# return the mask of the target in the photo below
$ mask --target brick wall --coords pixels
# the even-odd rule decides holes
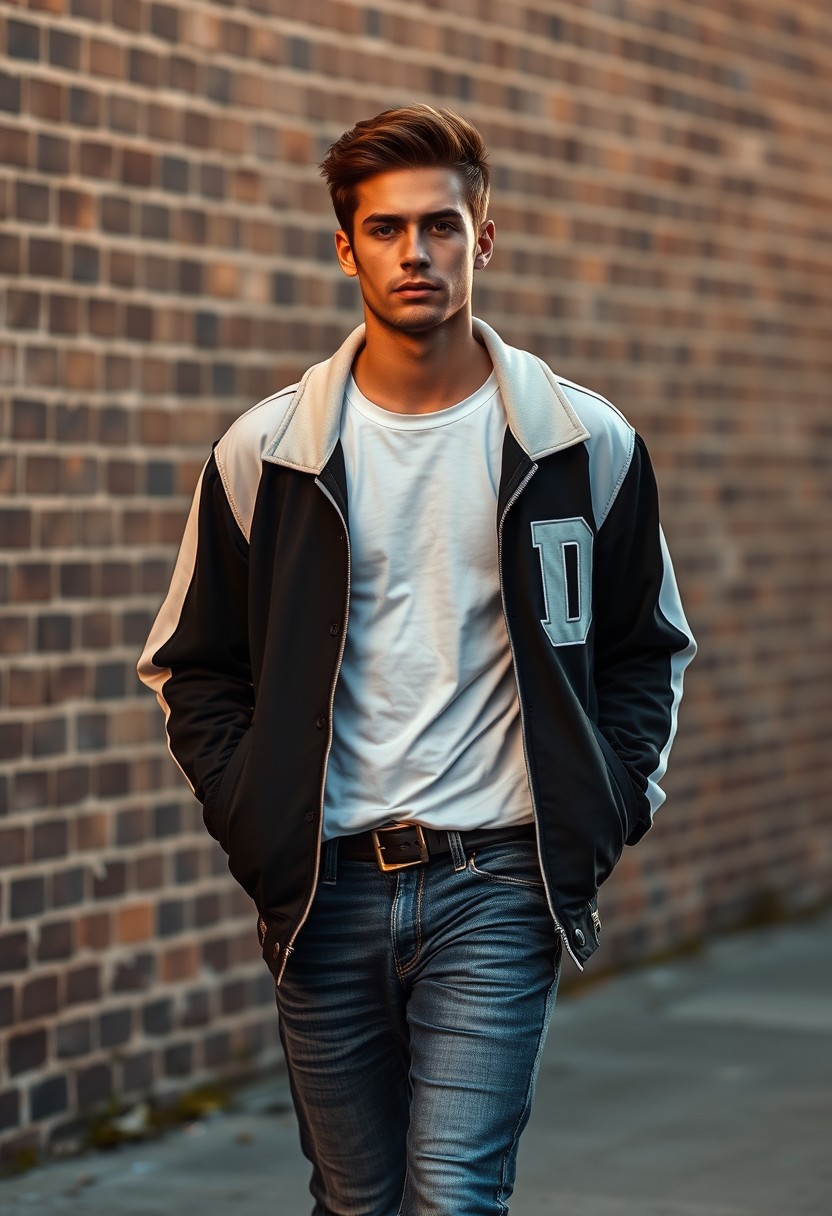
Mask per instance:
[[[140,0],[34,0],[0,4],[0,297],[4,330],[0,343],[0,607],[3,657],[0,729],[0,1133],[8,1153],[67,1134],[110,1094],[127,1100],[269,1058],[276,1050],[272,989],[258,952],[250,906],[234,887],[164,746],[161,715],[134,675],[135,659],[166,587],[191,491],[210,444],[236,414],[331,351],[358,318],[357,295],[332,258],[332,215],[314,166],[330,141],[355,119],[413,97],[456,106],[478,123],[493,149],[498,253],[477,287],[477,310],[513,341],[541,353],[562,373],[609,394],[646,435],[661,478],[665,519],[687,607],[700,642],[659,827],[625,857],[603,895],[607,965],[657,951],[774,906],[801,907],[829,894],[832,617],[819,608],[831,582],[829,387],[832,340],[832,190],[827,149],[832,91],[832,18],[822,0],[678,0],[355,2],[278,0],[155,4]]]

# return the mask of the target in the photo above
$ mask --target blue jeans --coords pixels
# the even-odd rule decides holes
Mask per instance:
[[[452,835],[453,850],[423,866],[384,874],[371,862],[337,860],[338,841],[325,842],[318,890],[277,992],[280,1028],[305,1156],[312,1162],[313,1216],[482,1216],[507,1213],[513,1186],[519,1137],[528,1120],[540,1058],[555,999],[560,965],[560,942],[547,905],[533,840],[492,843],[467,857],[456,833]]]

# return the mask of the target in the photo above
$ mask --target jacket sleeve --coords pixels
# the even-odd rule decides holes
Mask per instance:
[[[615,500],[596,537],[594,608],[596,626],[595,649],[595,682],[598,699],[598,726],[626,769],[635,793],[637,820],[626,841],[634,845],[650,827],[655,812],[666,797],[659,784],[666,771],[668,756],[676,731],[684,671],[696,653],[696,645],[683,611],[668,550],[660,527],[657,489],[647,450],[640,436],[636,436],[631,460]]]
[[[250,724],[254,702],[247,629],[248,545],[229,503],[213,452],[200,475],[168,594],[158,614],[137,668],[140,679],[153,689],[165,713],[169,750],[203,806],[206,825],[214,836],[213,805],[226,764]]]

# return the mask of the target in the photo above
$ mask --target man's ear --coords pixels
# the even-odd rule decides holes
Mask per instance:
[[[334,238],[338,260],[342,271],[350,277],[356,277],[358,272],[355,261],[350,238],[344,230],[340,229],[334,233]]]
[[[495,233],[495,226],[492,220],[487,220],[481,225],[477,240],[477,246],[474,263],[474,270],[483,269],[489,262],[493,252]]]

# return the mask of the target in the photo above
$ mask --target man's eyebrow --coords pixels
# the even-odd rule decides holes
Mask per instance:
[[[373,224],[399,224],[407,222],[407,217],[395,214],[373,213],[362,220],[362,226]],[[439,220],[453,218],[463,220],[462,213],[457,209],[451,207],[428,213],[419,218],[420,222],[435,222]]]

